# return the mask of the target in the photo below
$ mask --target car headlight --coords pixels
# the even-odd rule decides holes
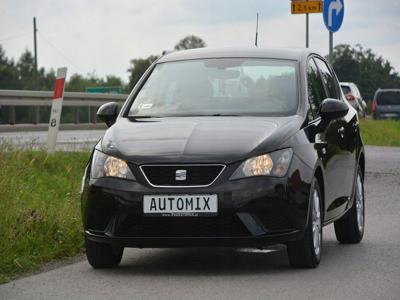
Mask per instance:
[[[259,176],[263,176],[284,177],[288,170],[292,157],[293,153],[292,149],[289,148],[251,158],[243,162],[233,174],[230,179],[236,179],[248,177]]]
[[[94,178],[110,177],[114,177],[132,180],[135,180],[135,178],[126,162],[120,159],[105,154],[97,150],[95,150],[93,155],[91,167],[91,177]]]

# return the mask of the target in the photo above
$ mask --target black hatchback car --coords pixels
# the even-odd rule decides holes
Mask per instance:
[[[303,51],[244,49],[200,49],[171,53],[162,57],[149,68],[135,87],[120,110],[116,103],[104,104],[97,114],[109,127],[104,136],[95,147],[85,172],[82,185],[82,210],[87,259],[94,268],[115,267],[120,263],[124,247],[198,247],[202,246],[261,247],[278,243],[286,243],[290,264],[295,267],[316,267],[320,262],[322,246],[322,227],[334,222],[337,239],[342,243],[359,243],[364,233],[364,191],[363,184],[365,160],[357,113],[345,99],[333,70],[323,57],[313,52]]]

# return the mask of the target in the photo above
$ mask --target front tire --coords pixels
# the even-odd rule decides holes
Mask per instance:
[[[364,183],[361,169],[358,167],[355,189],[353,196],[354,197],[352,206],[346,215],[334,223],[335,232],[337,239],[340,243],[346,244],[353,243],[357,243],[361,242],[364,233],[365,215],[364,187]]]
[[[307,225],[304,236],[300,241],[287,242],[287,249],[290,265],[297,268],[313,268],[317,267],[321,259],[322,243],[322,220],[321,205],[322,201],[321,192],[317,179],[315,177],[311,185],[310,198],[310,212]]]
[[[118,248],[114,248],[110,245],[105,243],[100,243],[92,241],[86,238],[85,241],[86,254],[89,264],[94,268],[114,268],[118,266],[122,258],[123,252],[123,247]]]

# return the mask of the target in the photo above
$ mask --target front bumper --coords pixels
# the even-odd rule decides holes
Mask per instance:
[[[237,166],[230,166],[212,186],[200,188],[159,188],[151,187],[137,172],[135,175],[138,181],[129,181],[113,178],[87,179],[84,185],[82,193],[82,214],[85,233],[87,238],[94,241],[109,243],[115,246],[144,248],[149,247],[181,247],[204,246],[262,246],[300,239],[303,235],[308,216],[310,183],[312,178],[312,170],[301,162],[297,157],[293,155],[293,160],[287,178],[256,177],[229,181],[229,177]],[[143,217],[143,196],[147,194],[181,195],[186,194],[218,194],[218,216],[202,217]]]
[[[374,113],[374,118],[377,119],[400,119],[400,112],[396,111],[388,112],[384,112],[378,111]]]

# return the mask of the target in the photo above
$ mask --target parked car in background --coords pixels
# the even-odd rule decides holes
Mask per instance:
[[[366,103],[363,99],[361,94],[356,84],[355,84],[351,82],[341,82],[340,85],[343,91],[348,102],[351,104],[353,108],[357,110],[359,116],[365,117],[367,113],[367,107]]]
[[[400,89],[378,89],[375,94],[374,99],[372,104],[372,108],[373,118],[378,119],[391,118],[400,119]]]

